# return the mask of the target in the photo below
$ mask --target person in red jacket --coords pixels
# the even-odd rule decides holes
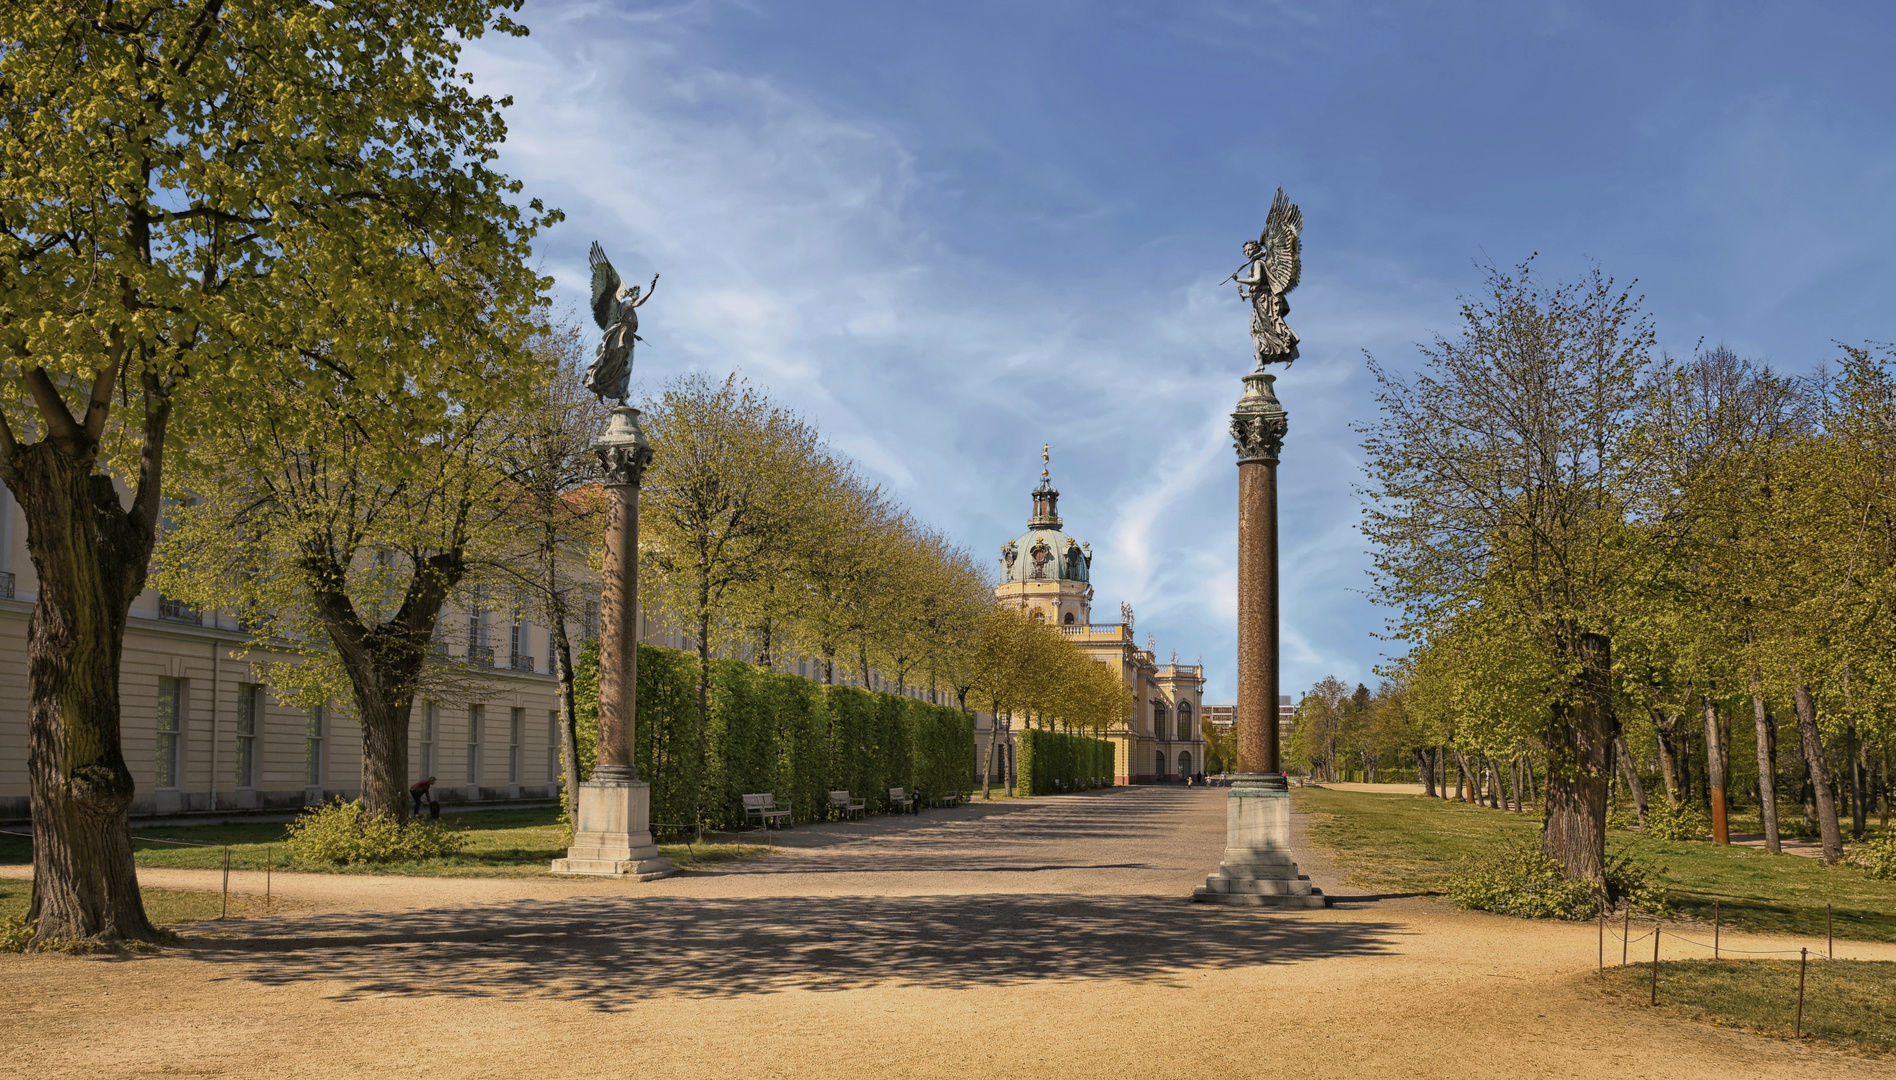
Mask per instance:
[[[413,799],[413,813],[418,815],[424,800],[432,801],[430,794],[430,788],[435,781],[434,777],[430,776],[411,785],[410,792]]]

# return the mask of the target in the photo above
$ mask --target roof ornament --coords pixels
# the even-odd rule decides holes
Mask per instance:
[[[1043,471],[1042,476],[1044,481],[1050,479],[1050,444],[1043,444]]]

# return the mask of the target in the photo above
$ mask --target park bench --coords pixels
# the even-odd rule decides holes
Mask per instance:
[[[905,811],[913,813],[919,811],[919,801],[916,796],[906,793],[902,787],[891,787],[888,792],[891,813]]]
[[[937,800],[937,805],[944,808],[951,808],[961,804],[965,799],[964,794],[954,789],[941,794]]]
[[[791,824],[792,803],[778,804],[772,793],[748,793],[742,795],[746,822],[755,821],[767,828],[775,822],[780,827],[787,827]]]
[[[829,799],[832,810],[841,812],[846,820],[852,813],[859,816],[866,813],[866,800],[853,799],[849,791],[829,791]]]

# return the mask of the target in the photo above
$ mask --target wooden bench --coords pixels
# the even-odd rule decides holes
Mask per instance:
[[[829,798],[831,809],[835,811],[840,811],[846,820],[851,814],[860,816],[866,814],[866,800],[854,799],[848,791],[829,791]]]
[[[906,793],[902,787],[892,787],[888,792],[891,813],[906,811],[912,813],[919,812],[919,801],[916,796]]]
[[[941,794],[937,800],[937,805],[944,808],[951,808],[961,804],[966,799],[960,791],[951,790]]]
[[[788,827],[791,823],[792,803],[778,804],[771,793],[748,793],[742,795],[746,820],[747,823],[754,820],[768,829],[774,822],[780,827]]]

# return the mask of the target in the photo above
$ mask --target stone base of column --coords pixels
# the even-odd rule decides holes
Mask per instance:
[[[646,881],[669,876],[677,871],[669,860],[660,856],[651,836],[649,818],[649,786],[641,781],[585,781],[577,786],[574,812],[575,836],[567,858],[552,860],[551,871],[557,874],[617,877]]]
[[[1227,844],[1219,871],[1207,877],[1207,884],[1194,890],[1193,901],[1242,906],[1294,908],[1326,908],[1328,899],[1299,872],[1290,852],[1289,801],[1287,780],[1282,774],[1239,774],[1232,782],[1227,802]]]

